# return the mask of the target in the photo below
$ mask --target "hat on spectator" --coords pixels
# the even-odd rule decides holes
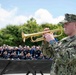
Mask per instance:
[[[61,22],[64,24],[70,22],[76,22],[76,15],[74,14],[70,14],[66,13],[65,16],[64,20]]]

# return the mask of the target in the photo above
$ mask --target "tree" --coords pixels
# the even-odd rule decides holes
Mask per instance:
[[[41,32],[45,29],[44,28],[48,27],[50,30],[53,30],[58,28],[62,26],[60,23],[56,25],[51,24],[47,23],[39,25],[40,24],[37,24],[36,20],[33,18],[31,18],[31,19],[27,21],[28,22],[21,25],[8,25],[7,27],[0,30],[0,45],[1,45],[5,44],[18,46],[19,45],[30,45],[28,46],[36,45],[40,45],[41,43],[42,42],[37,42],[33,43],[29,40],[32,40],[30,38],[26,39],[26,41],[24,44],[22,37],[21,33],[22,34],[23,31],[25,34],[31,34]],[[56,38],[59,40],[66,36],[63,32],[62,35],[59,37]],[[38,37],[34,37],[34,39],[41,37],[39,35]],[[56,32],[56,34],[60,34],[58,33]]]

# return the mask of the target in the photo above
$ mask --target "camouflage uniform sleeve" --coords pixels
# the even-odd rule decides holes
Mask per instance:
[[[43,41],[42,44],[41,48],[43,55],[49,57],[49,58],[53,58],[54,56],[54,51],[50,43]]]
[[[49,56],[47,57],[51,58],[55,60],[58,54],[58,50],[61,50],[57,48],[60,48],[58,46],[58,42],[54,41],[51,45],[50,41],[49,43],[45,41],[43,41],[42,44],[41,49],[43,53],[44,56]]]

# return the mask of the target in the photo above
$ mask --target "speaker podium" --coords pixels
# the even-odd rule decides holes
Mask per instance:
[[[31,74],[36,75],[36,73],[41,73],[39,74],[43,75],[43,73],[50,73],[51,66],[52,62],[51,60],[1,60],[0,58],[0,75],[7,74],[13,74],[22,73],[26,73],[26,75],[29,75],[29,73],[33,73]]]

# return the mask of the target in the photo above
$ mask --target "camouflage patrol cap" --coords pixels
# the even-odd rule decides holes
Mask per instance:
[[[65,14],[65,17],[63,21],[61,22],[63,23],[74,22],[76,22],[76,15],[74,14],[67,14],[69,13]]]

